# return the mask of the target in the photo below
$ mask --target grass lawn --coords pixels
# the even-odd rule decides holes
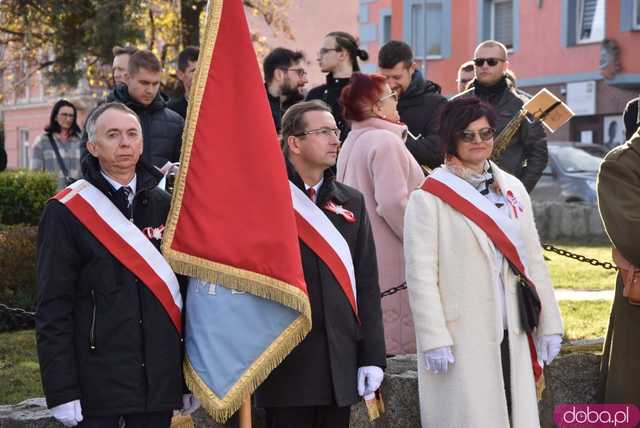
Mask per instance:
[[[544,255],[549,258],[548,264],[551,274],[554,288],[558,288],[582,290],[604,290],[613,289],[615,281],[616,271],[612,270],[606,270],[598,266],[592,266],[586,263],[575,260],[547,251],[543,251]],[[556,246],[565,250],[604,262],[612,262],[611,255],[611,248],[608,246],[577,246],[573,245],[553,244]]]
[[[0,404],[13,404],[28,398],[43,396],[40,380],[40,374],[36,351],[35,334],[33,330],[8,333],[0,333]]]
[[[606,300],[581,301],[571,300],[562,300],[559,304],[563,319],[565,332],[565,338],[570,340],[583,339],[592,339],[606,336],[606,330],[608,325],[611,306],[611,302]]]

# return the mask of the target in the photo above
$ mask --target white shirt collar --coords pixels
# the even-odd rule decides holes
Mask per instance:
[[[323,183],[324,179],[324,177],[322,177],[320,181],[314,185],[312,186],[308,185],[305,183],[304,182],[305,188],[305,190],[308,190],[310,188],[314,188],[316,195],[317,195]]]
[[[118,191],[123,185],[117,182],[107,175],[103,170],[100,171],[102,175],[114,189],[114,190]],[[137,174],[134,174],[133,179],[132,177],[131,181],[126,185],[131,188],[132,192],[131,196],[135,195],[136,191],[137,178]]]

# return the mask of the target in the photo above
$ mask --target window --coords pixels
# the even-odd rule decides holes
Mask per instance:
[[[380,44],[383,45],[390,41],[391,39],[391,15],[386,15],[382,16],[381,25],[381,33]]]
[[[18,140],[19,138],[18,145],[19,149],[20,165],[21,168],[29,168],[29,156],[30,152],[29,148],[29,130],[24,128],[19,128],[18,133]]]
[[[636,29],[640,29],[640,0],[634,0],[634,5],[633,3],[634,8],[633,15],[633,28]]]
[[[576,21],[576,41],[579,43],[589,43],[602,41],[604,38],[605,14],[605,0],[577,0],[576,9],[577,14]]]
[[[501,42],[508,48],[513,48],[513,32],[513,0],[494,0],[491,5],[491,38]]]
[[[426,53],[426,58],[440,58],[443,54],[442,44],[443,22],[443,10],[442,3],[425,2],[413,4],[411,8],[411,44],[417,58],[424,58]],[[426,7],[426,16],[424,14]]]

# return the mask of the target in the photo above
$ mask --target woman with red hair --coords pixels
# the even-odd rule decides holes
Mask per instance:
[[[410,193],[418,187],[424,179],[423,171],[405,146],[407,127],[400,122],[397,110],[397,94],[391,90],[384,77],[377,74],[367,75],[356,71],[342,93],[343,117],[350,122],[351,130],[343,144],[337,163],[337,180],[358,189],[364,196],[367,211],[370,217],[375,242],[381,290],[385,290],[404,283],[403,232],[405,209]],[[382,304],[385,323],[385,340],[388,354],[411,353],[416,352],[415,337],[407,293],[398,293],[383,299]]]

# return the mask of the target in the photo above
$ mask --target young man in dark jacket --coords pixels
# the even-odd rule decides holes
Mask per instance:
[[[420,71],[416,69],[412,51],[409,45],[401,41],[390,41],[380,49],[378,57],[378,65],[380,73],[386,77],[391,89],[399,95],[397,108],[401,121],[407,125],[410,133],[406,141],[407,147],[419,164],[424,165],[432,169],[440,165],[443,160],[440,151],[440,139],[438,135],[439,111],[446,102],[446,98],[442,96],[440,86],[433,82],[425,79]]]
[[[159,252],[160,242],[170,204],[170,195],[157,187],[162,175],[154,168],[139,161],[142,150],[142,134],[138,120],[132,111],[120,103],[106,103],[98,107],[87,120],[89,154],[83,165],[84,178],[62,191],[47,204],[40,224],[38,240],[36,334],[43,387],[48,406],[54,417],[66,425],[92,428],[115,427],[123,416],[128,427],[169,427],[174,409],[195,410],[198,404],[189,393],[183,396],[184,388],[182,376],[181,298],[177,279]],[[147,266],[157,277],[144,271],[140,266]]]
[[[494,107],[497,115],[496,128],[496,136],[500,133],[528,100],[524,93],[516,89],[508,80],[506,74],[508,69],[507,50],[503,44],[492,39],[481,43],[476,49],[474,54],[475,78],[471,83],[472,87],[456,97],[476,96]],[[523,120],[510,142],[507,148],[496,161],[499,166],[522,181],[529,193],[533,190],[547,164],[548,154],[546,135],[542,125],[539,121],[531,123],[527,120]]]
[[[127,85],[118,84],[107,98],[108,102],[115,101],[123,103],[139,116],[145,143],[142,157],[145,162],[156,166],[161,169],[167,166],[167,162],[174,163],[179,161],[181,148],[184,119],[177,113],[167,107],[167,99],[159,92],[161,77],[162,67],[159,61],[152,52],[145,50],[139,50],[130,57],[128,65],[128,72],[129,76]]]
[[[273,50],[264,58],[263,67],[265,87],[273,118],[277,133],[280,133],[281,120],[282,116],[288,107],[304,99],[302,92],[304,86],[308,83],[307,74],[304,65],[305,58],[303,53],[299,51],[293,51],[282,47],[278,47]]]
[[[385,363],[385,349],[374,241],[365,207],[363,195],[355,189],[335,181],[330,168],[335,164],[339,144],[338,129],[329,106],[318,100],[295,104],[284,115],[282,129],[290,181],[311,199],[310,206],[313,212],[330,222],[317,232],[327,240],[330,235],[344,240],[351,256],[355,281],[353,288],[338,280],[324,258],[301,240],[300,245],[304,274],[312,310],[312,330],[308,335],[269,376],[256,392],[258,406],[266,408],[266,428],[312,427],[317,428],[345,428],[349,426],[350,406],[358,401],[360,396],[367,396],[375,392],[382,382]],[[347,295],[355,289],[355,308]]]
[[[194,73],[196,68],[199,55],[199,48],[194,46],[187,46],[179,53],[177,61],[177,67],[176,74],[178,79],[181,83],[183,92],[180,96],[173,99],[168,103],[167,107],[179,114],[182,118],[186,118],[188,104],[188,100],[191,88]]]

